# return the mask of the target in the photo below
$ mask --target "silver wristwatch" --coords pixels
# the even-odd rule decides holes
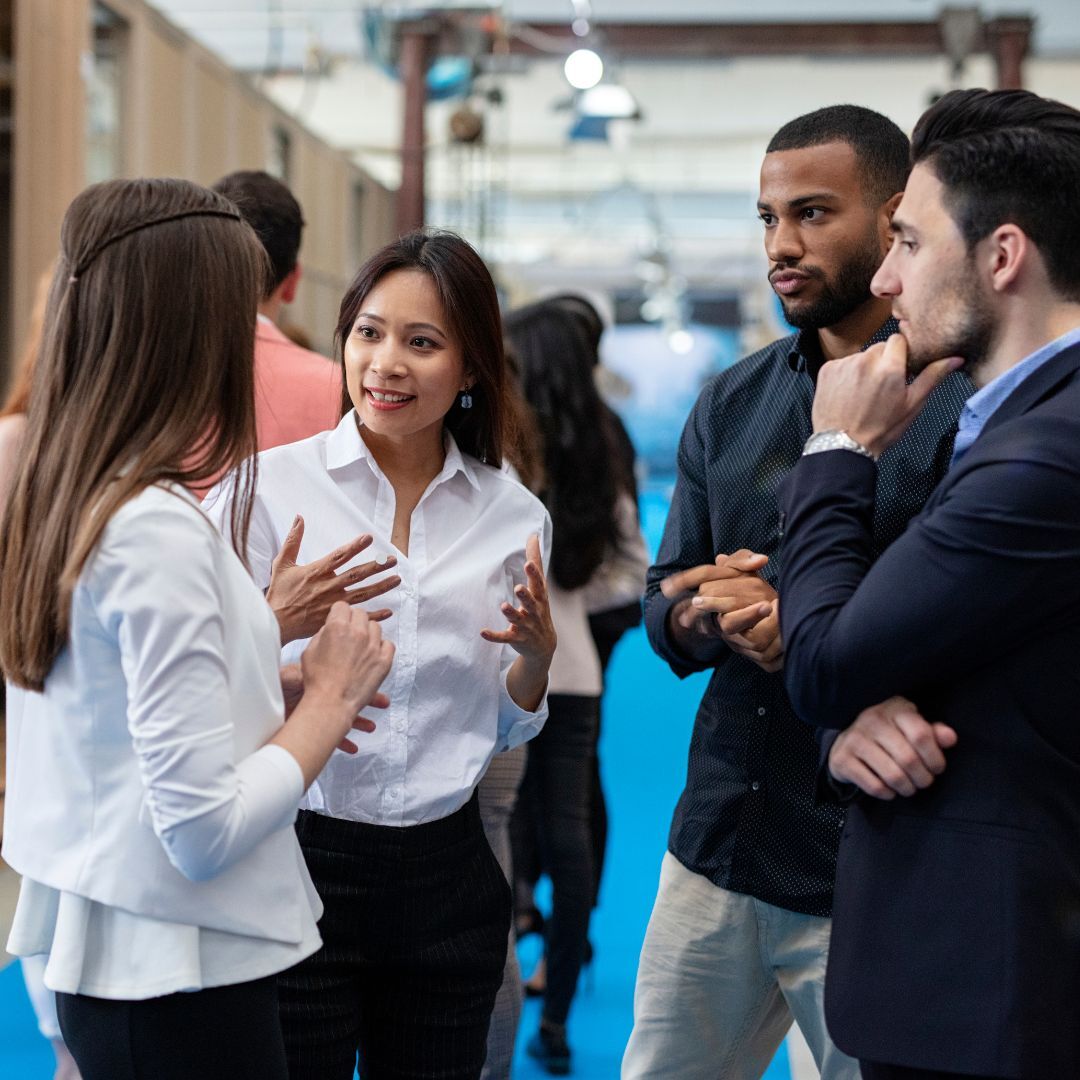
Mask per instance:
[[[865,446],[855,440],[843,430],[824,430],[812,434],[805,443],[803,451],[803,456],[831,450],[847,450],[876,461],[876,456]]]

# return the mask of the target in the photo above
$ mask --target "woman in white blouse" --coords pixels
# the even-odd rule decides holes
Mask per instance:
[[[350,1080],[359,1053],[365,1080],[408,1077],[476,1078],[483,1067],[488,1021],[502,974],[511,913],[509,887],[483,835],[474,791],[492,756],[537,734],[546,716],[546,684],[555,642],[543,572],[551,524],[542,503],[500,468],[509,437],[508,386],[497,297],[490,275],[474,249],[452,233],[413,233],[384,248],[361,268],[343,299],[337,329],[349,409],[336,430],[262,453],[247,553],[257,585],[270,585],[272,559],[283,545],[294,563],[299,513],[304,523],[298,561],[308,564],[346,547],[359,531],[375,536],[374,552],[400,581],[378,601],[392,612],[384,631],[396,644],[396,662],[384,689],[392,702],[374,735],[363,739],[357,755],[332,759],[304,799],[296,830],[324,906],[322,950],[278,981],[291,1080]],[[207,511],[224,520],[232,501],[208,495]],[[304,641],[289,642],[283,660],[293,660]],[[289,619],[283,618],[283,641],[297,634]],[[507,626],[492,630],[501,613]]]
[[[318,902],[291,829],[297,800],[351,728],[372,729],[358,711],[374,700],[393,656],[376,623],[338,603],[288,679],[291,714],[285,725],[278,622],[237,556],[182,487],[239,467],[231,530],[246,536],[254,475],[244,463],[255,446],[252,351],[254,315],[266,267],[260,243],[227,199],[177,180],[131,180],[95,185],[74,200],[65,217],[21,451],[0,538],[0,662],[9,681],[22,689],[8,729],[8,806],[3,855],[24,876],[8,949],[18,955],[48,954],[45,983],[57,992],[60,1026],[86,1080],[286,1078],[274,975],[318,949]]]

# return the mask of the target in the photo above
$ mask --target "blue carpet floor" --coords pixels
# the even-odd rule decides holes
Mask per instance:
[[[703,675],[679,682],[652,653],[640,628],[625,636],[612,660],[604,708],[601,759],[611,822],[607,863],[600,906],[595,915],[591,934],[597,958],[585,976],[570,1019],[569,1034],[574,1053],[574,1075],[580,1080],[616,1080],[623,1049],[632,1026],[632,998],[637,959],[653,901],[671,814],[685,777],[686,755],[696,705],[704,688]],[[51,1051],[38,1036],[16,964],[0,972],[0,1080],[47,1080],[51,1075]],[[528,1002],[523,1016],[515,1080],[537,1080],[546,1075],[524,1055],[523,1045],[538,1023],[538,1003]],[[643,499],[643,524],[654,551],[668,503],[664,492],[647,492]],[[783,1047],[766,1075],[768,1080],[790,1080],[787,1056]],[[523,960],[529,966],[535,959],[535,938],[523,945]]]

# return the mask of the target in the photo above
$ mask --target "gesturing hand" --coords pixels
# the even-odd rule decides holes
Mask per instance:
[[[339,602],[332,606],[323,626],[314,636],[300,658],[305,698],[312,697],[325,703],[330,716],[344,708],[350,727],[368,731],[374,730],[374,724],[357,715],[365,706],[386,707],[388,700],[376,691],[389,671],[394,653],[394,644],[382,639],[380,626],[363,611]]]
[[[504,631],[481,629],[481,637],[490,642],[508,644],[527,660],[543,666],[545,674],[556,646],[556,636],[550,612],[547,586],[544,574],[539,539],[535,534],[529,537],[526,544],[526,560],[524,568],[528,585],[517,585],[513,594],[518,606],[505,602],[499,607],[509,624]]]
[[[842,430],[877,456],[900,438],[920,411],[934,388],[951,372],[961,366],[962,358],[949,357],[929,363],[909,384],[907,380],[908,345],[903,335],[894,334],[885,343],[873,345],[864,352],[825,363],[819,372],[812,413],[814,431]]]
[[[947,765],[943,751],[957,745],[957,733],[944,723],[930,723],[923,718],[914,704],[898,695],[862,712],[853,723],[837,737],[830,751],[828,767],[832,776],[838,780],[855,784],[864,793],[878,799],[891,800],[897,795],[910,796],[930,786]]]
[[[304,682],[302,666],[298,662],[280,667],[280,677],[285,709],[285,719],[287,720],[303,698],[304,690]],[[375,730],[375,723],[359,714],[352,722],[352,729],[369,733]],[[381,709],[389,707],[390,700],[384,693],[376,692],[367,707]],[[352,755],[358,751],[358,747],[347,738],[343,738],[339,743],[337,748]]]
[[[366,602],[395,588],[402,581],[398,575],[390,575],[364,588],[349,588],[395,565],[397,560],[390,555],[385,562],[370,561],[337,574],[337,570],[371,544],[372,536],[364,534],[319,559],[304,565],[296,564],[304,532],[304,519],[298,514],[273,562],[267,598],[280,624],[282,644],[301,638],[311,637],[321,628],[332,605],[339,601],[355,604]],[[369,618],[377,621],[389,617],[391,612],[386,608],[367,613]]]

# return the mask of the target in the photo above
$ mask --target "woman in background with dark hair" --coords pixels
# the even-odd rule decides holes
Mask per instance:
[[[611,450],[611,463],[618,493],[617,507],[621,533],[617,550],[611,553],[586,589],[590,631],[597,649],[603,677],[606,673],[616,645],[626,632],[640,625],[643,618],[642,605],[647,571],[651,561],[646,543],[641,531],[638,508],[637,457],[633,443],[620,417],[604,400],[601,393],[601,418]],[[594,871],[593,908],[598,905],[607,844],[608,816],[601,778],[600,762],[598,753],[593,760],[590,805],[590,829],[593,843]],[[601,369],[599,350],[605,324],[595,306],[583,295],[568,293],[549,297],[544,301],[558,305],[579,320],[585,331],[589,345],[588,361],[595,381]],[[603,720],[603,701],[601,707],[601,728]]]
[[[544,501],[553,519],[553,541],[550,578],[551,606],[559,641],[551,671],[548,724],[531,746],[518,809],[519,828],[531,829],[537,840],[540,862],[553,884],[552,914],[546,938],[546,988],[540,1029],[528,1049],[554,1075],[568,1072],[571,1064],[565,1026],[585,954],[594,883],[590,820],[591,778],[596,749],[602,679],[600,661],[589,630],[585,588],[618,544],[617,487],[611,466],[612,448],[602,420],[602,405],[592,376],[591,347],[582,323],[557,304],[540,303],[511,312],[505,320],[507,335],[521,368],[523,393],[536,417],[544,447]]]
[[[325,909],[322,950],[280,979],[281,1012],[292,1080],[350,1080],[359,1053],[364,1080],[434,1076],[449,1080],[474,1080],[484,1066],[489,1020],[503,973],[511,914],[509,886],[483,834],[474,790],[494,754],[532,738],[545,721],[548,670],[555,643],[543,570],[551,522],[541,502],[501,469],[509,435],[507,374],[495,285],[476,251],[454,234],[416,232],[385,247],[361,268],[342,300],[336,336],[345,376],[344,418],[334,431],[262,453],[248,553],[257,584],[269,585],[274,555],[283,546],[306,564],[346,548],[359,531],[375,537],[376,562],[394,568],[397,584],[380,598],[392,615],[385,625],[398,656],[386,690],[394,701],[375,734],[353,757],[332,760],[308,793],[296,828]],[[371,564],[343,569],[338,578],[349,584],[370,573]],[[210,495],[204,505],[215,517],[226,514],[229,500]],[[304,643],[293,640],[282,653],[286,662]],[[509,625],[499,631],[487,629],[501,613]],[[291,627],[285,619],[282,640],[298,636]],[[306,524],[297,548],[298,510]]]

